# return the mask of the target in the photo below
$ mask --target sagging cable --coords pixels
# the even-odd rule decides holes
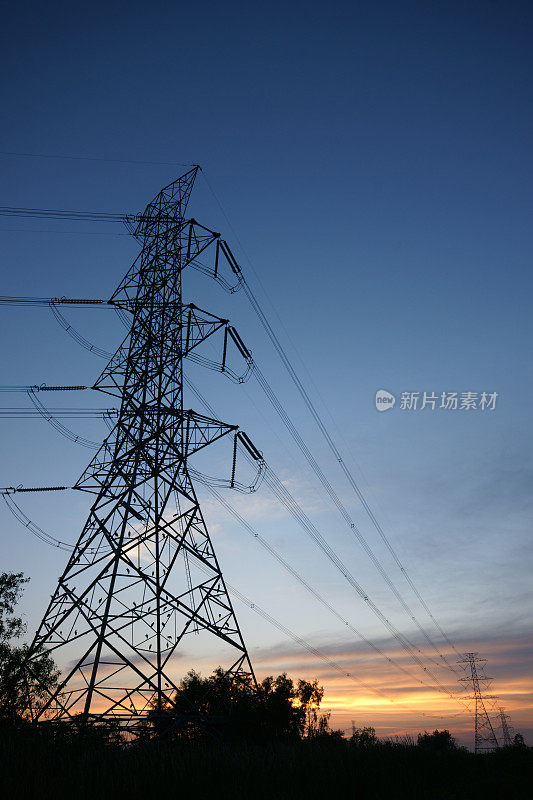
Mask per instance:
[[[3,498],[7,507],[11,513],[23,527],[43,542],[58,549],[71,553],[73,548],[73,545],[58,539],[45,531],[27,516],[13,498],[13,493],[28,492],[57,491],[66,490],[72,487],[39,487],[25,488],[21,486],[17,487],[7,487],[0,490],[0,494]],[[92,554],[100,553],[104,552],[98,548],[87,548],[86,552]]]
[[[72,338],[79,344],[87,350],[103,358],[111,358],[113,354],[109,351],[103,349],[93,344],[74,328],[59,311],[55,302],[52,299],[48,304],[55,318],[68,335]]]
[[[100,444],[75,433],[56,419],[36,396],[33,389],[29,389],[27,392],[28,397],[40,415],[56,430],[63,436],[75,443],[90,449],[98,450],[101,445]]]
[[[246,370],[240,375],[223,363],[220,363],[200,354],[199,354],[192,351],[187,354],[187,357],[190,361],[213,371],[219,372],[223,374],[230,380],[235,383],[241,384],[246,382],[249,378],[253,370],[253,362],[247,363]]]

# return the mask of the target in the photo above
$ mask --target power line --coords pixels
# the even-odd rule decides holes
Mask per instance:
[[[83,419],[100,419],[108,417],[116,417],[118,412],[116,408],[70,408],[66,407],[56,408],[44,408],[43,411],[29,408],[19,407],[5,407],[0,409],[0,417],[7,418],[28,418],[32,417],[43,416],[43,412],[51,414],[54,418],[61,418],[70,419],[74,418]]]
[[[422,651],[410,642],[390,621],[381,611],[354,577],[340,558],[318,530],[271,468],[265,463],[265,481],[278,499],[315,543],[338,571],[378,618],[400,645],[426,674],[431,677],[438,690],[443,691],[457,701],[455,696],[421,660]],[[222,503],[254,537],[260,543],[292,574],[318,598],[320,597],[295,570],[280,556],[276,552],[237,512],[210,487],[209,487]],[[216,412],[191,381],[187,378],[185,382],[210,413],[216,416]],[[350,626],[354,633],[363,639],[368,646],[392,663],[391,659],[355,628]],[[338,617],[338,613],[321,597],[320,602],[326,603],[328,607]],[[344,624],[350,625],[345,619],[341,618]],[[398,664],[405,673],[405,668]]]
[[[31,306],[68,305],[72,307],[81,307],[86,308],[94,306],[100,308],[115,308],[105,300],[89,298],[45,297],[11,296],[0,296],[0,305],[13,306]]]
[[[8,217],[31,218],[84,221],[97,222],[122,222],[129,216],[123,214],[107,212],[75,211],[69,210],[34,208],[5,206],[0,208],[0,216]]]
[[[401,705],[401,701],[396,700],[377,688],[367,684],[350,672],[347,672],[340,664],[323,652],[295,633],[251,600],[230,583],[226,584],[231,591],[239,600],[281,632],[305,650],[323,661],[342,675],[349,678],[365,688],[384,697],[392,703]],[[405,710],[415,713],[420,713],[421,716],[444,719],[448,718],[435,715],[429,715],[423,712],[416,712],[415,710],[406,708]]]
[[[355,537],[404,610],[426,640],[444,662],[453,672],[457,670],[449,662],[432,639],[425,630],[403,597],[362,534],[314,457],[281,403],[261,371],[256,365],[253,373],[258,382],[306,459],[311,468],[317,477]]]
[[[29,392],[52,391],[79,391],[88,389],[89,387],[83,385],[61,386],[47,386],[44,382],[43,384],[25,385],[8,385],[0,386],[0,392]]]
[[[68,235],[79,235],[83,236],[87,235],[102,236],[131,236],[131,234],[129,233],[113,231],[77,231],[53,229],[39,229],[23,227],[17,228],[0,228],[0,232],[6,232],[21,233],[25,234],[30,233],[44,233]]]
[[[265,481],[277,497],[339,572],[355,592],[366,604],[411,658],[432,680],[439,690],[444,692],[454,699],[458,698],[441,682],[432,669],[424,665],[422,651],[415,645],[392,623],[371,598],[368,593],[355,578],[342,560],[331,547],[272,470],[268,467],[265,476]],[[431,657],[427,656],[428,661],[436,663]]]
[[[4,500],[8,509],[17,520],[21,524],[38,539],[47,544],[61,550],[68,552],[72,552],[72,544],[58,539],[45,531],[28,517],[14,500],[13,495],[17,493],[31,493],[59,491],[67,490],[71,487],[62,486],[48,487],[19,487],[8,487],[0,488],[0,494]],[[89,551],[95,553],[96,549]]]
[[[207,487],[216,500],[222,505],[253,538],[262,547],[322,605],[339,621],[378,655],[383,658],[391,665],[418,683],[427,687],[436,688],[421,679],[390,656],[369,639],[344,617],[285,559],[257,530],[245,520],[233,506],[212,487],[208,483]]]
[[[49,154],[25,153],[9,151],[0,151],[0,155],[6,156],[47,159],[86,161],[96,162],[147,165],[154,165],[188,167],[194,166],[191,164],[183,164],[178,162],[168,161],[158,161],[127,159],[114,159],[90,156],[77,156],[62,154]]]
[[[260,385],[306,459],[310,466],[355,537],[408,615],[418,628],[424,637],[445,662],[445,657],[423,627],[375,554],[315,459],[263,374],[256,365],[254,374]],[[334,454],[346,474],[350,476],[350,482],[375,526],[395,559],[406,579],[414,590],[418,599],[449,645],[453,645],[436,620],[401,563],[364,497],[344,462],[340,454],[288,359],[244,278],[244,291],[268,333],[285,366]],[[449,668],[454,669],[452,665],[448,663]]]
[[[348,467],[343,458],[303,384],[297,374],[294,368],[241,270],[240,277],[246,294],[254,310],[308,409],[313,417],[334,456],[340,465],[344,473],[376,530],[413,592],[435,626],[450,647],[458,654],[454,645],[436,619],[401,561]],[[240,244],[244,253],[244,248],[223,207],[221,202],[204,173],[202,173],[204,179],[225,218]],[[249,262],[260,285],[266,295],[265,289],[257,272],[253,267],[252,260],[248,257]],[[351,519],[349,524],[353,527]]]
[[[253,372],[260,385],[314,472],[351,531],[402,607],[428,643],[452,672],[457,672],[456,667],[449,661],[426,631],[394,583],[366,540],[311,452],[255,361],[253,361]],[[235,263],[234,268],[247,296],[278,352],[284,361],[285,366],[292,371],[291,375],[305,391],[283,351],[279,342],[253,294],[248,286],[240,268]],[[231,253],[227,245],[224,241],[225,248]]]
[[[124,213],[92,211],[36,208],[26,207],[4,206],[0,208],[0,216],[8,218],[47,219],[70,221],[101,223],[118,223],[125,224],[129,227],[141,223],[145,223],[147,219],[146,215],[134,213]],[[171,222],[175,222],[176,220],[169,218],[161,221]],[[129,233],[134,233],[133,229]]]

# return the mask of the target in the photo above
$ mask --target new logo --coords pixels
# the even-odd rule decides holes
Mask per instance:
[[[387,410],[392,409],[395,404],[396,400],[395,396],[384,389],[381,389],[376,392],[375,401],[376,409],[381,412]]]

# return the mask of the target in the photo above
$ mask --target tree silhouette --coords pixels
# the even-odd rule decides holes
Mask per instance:
[[[430,750],[437,751],[450,751],[458,748],[455,738],[454,738],[447,729],[441,731],[436,730],[431,733],[425,731],[424,734],[418,734],[417,746]]]
[[[47,689],[51,689],[56,685],[59,674],[51,657],[44,653],[32,663],[32,672],[31,677],[25,668],[28,646],[24,644],[19,646],[13,645],[13,640],[19,639],[26,630],[21,618],[14,615],[14,610],[23,590],[23,586],[30,579],[25,579],[22,573],[11,573],[1,572],[0,577],[0,721],[4,726],[22,722],[26,717],[30,700],[34,709],[48,697]]]
[[[373,727],[364,727],[362,728],[354,728],[350,741],[352,744],[358,747],[371,747],[377,745],[379,742]]]
[[[154,708],[149,712],[145,736],[161,735],[170,738],[185,740],[219,739],[230,741],[249,741],[296,740],[332,734],[328,724],[329,715],[320,715],[319,710],[324,691],[317,681],[310,682],[301,679],[296,683],[284,673],[276,677],[268,676],[256,688],[250,677],[239,681],[229,676],[219,667],[207,678],[192,670],[184,677],[172,702],[163,709]]]

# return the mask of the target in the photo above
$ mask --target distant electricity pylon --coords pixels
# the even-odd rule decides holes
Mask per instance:
[[[510,720],[510,716],[506,714],[504,708],[500,707],[499,712],[500,727],[501,731],[502,741],[504,747],[510,746],[512,745]]]
[[[118,418],[112,430],[74,488],[96,495],[90,513],[42,620],[30,650],[28,671],[43,649],[68,666],[57,688],[33,714],[35,721],[80,719],[86,722],[114,719],[133,732],[141,727],[147,711],[164,710],[178,690],[176,657],[187,653],[187,668],[205,663],[215,642],[223,654],[216,656],[228,678],[256,685],[253,670],[191,479],[188,458],[227,434],[234,438],[232,487],[238,441],[258,461],[261,455],[237,427],[183,408],[183,359],[219,330],[224,334],[222,372],[232,341],[245,359],[250,355],[229,322],[182,301],[182,271],[209,247],[214,259],[212,269],[202,263],[200,269],[216,279],[224,264],[239,274],[230,250],[217,234],[184,215],[199,167],[195,167],[161,191],[141,215],[126,222],[143,249],[109,302],[131,316],[130,332],[92,388],[119,398]],[[191,706],[191,717],[198,719],[198,710]]]
[[[489,690],[489,684],[492,679],[485,676],[482,672],[483,667],[477,667],[488,660],[479,657],[477,653],[465,653],[463,658],[458,663],[467,664],[470,668],[470,676],[460,679],[463,682],[473,684],[473,695],[469,698],[475,701],[474,736],[474,747],[475,753],[485,750],[491,750],[498,748],[499,744],[489,715],[485,705],[485,700],[493,700],[496,696],[485,694]]]

